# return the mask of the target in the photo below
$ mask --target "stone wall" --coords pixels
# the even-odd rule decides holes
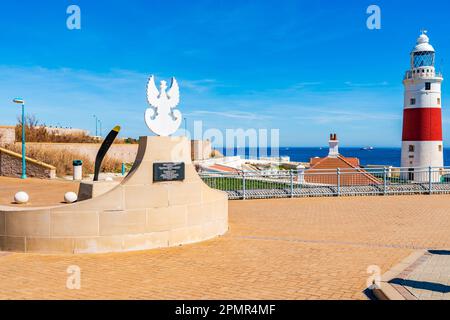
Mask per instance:
[[[44,148],[48,150],[53,150],[56,152],[74,152],[82,154],[86,156],[93,162],[95,162],[95,158],[99,149],[102,144],[92,143],[37,143],[27,142],[27,147],[34,148]],[[113,158],[125,163],[131,163],[135,160],[137,153],[138,148],[138,144],[113,144],[107,154],[107,157]],[[21,146],[21,143],[17,142],[16,145]]]
[[[0,126],[0,146],[2,146],[15,143],[15,126]],[[52,133],[58,135],[79,135],[83,134],[87,135],[90,133],[86,130],[69,128],[57,128],[45,127],[47,131],[47,132]],[[39,126],[36,127],[39,128]]]
[[[89,135],[89,131],[81,129],[75,128],[67,128],[49,127],[45,127],[45,128],[48,133],[62,136],[63,135]],[[41,126],[37,126],[38,128]]]
[[[95,158],[99,149],[101,144],[91,143],[41,143],[27,142],[27,147],[34,148],[44,148],[48,150],[55,150],[55,152],[62,152],[64,151],[80,153],[88,157],[93,162],[95,162]],[[107,157],[113,158],[125,163],[133,163],[136,159],[138,148],[138,144],[113,144],[107,153]],[[203,141],[193,140],[191,143],[191,160],[204,160],[210,158],[212,150],[210,141]],[[17,142],[16,145],[21,146],[21,142]]]
[[[14,152],[1,148],[0,149],[0,176],[17,177],[21,177],[22,173],[22,156]],[[26,164],[27,166],[26,171],[27,177],[31,177],[45,179],[54,179],[56,176],[56,168],[52,166],[36,160],[26,157]]]
[[[3,146],[9,144],[13,144],[15,141],[15,127],[13,126],[0,126],[0,146]]]

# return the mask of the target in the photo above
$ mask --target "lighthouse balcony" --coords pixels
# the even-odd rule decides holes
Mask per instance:
[[[418,79],[437,78],[443,78],[442,74],[441,72],[437,72],[433,69],[422,68],[420,69],[416,69],[412,71],[408,71],[405,73],[404,80],[414,79]]]

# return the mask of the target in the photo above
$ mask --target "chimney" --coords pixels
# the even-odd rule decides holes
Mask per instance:
[[[329,152],[328,157],[331,157],[336,158],[339,154],[338,145],[339,141],[337,139],[337,134],[333,133],[335,134],[330,134],[329,147]]]

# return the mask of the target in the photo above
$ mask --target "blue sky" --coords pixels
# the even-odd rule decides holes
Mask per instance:
[[[337,131],[343,146],[400,146],[403,96],[402,78],[409,65],[409,54],[422,27],[428,29],[430,38],[438,53],[437,59],[446,77],[446,66],[450,52],[450,3],[446,0],[437,0],[425,8],[423,1],[409,0],[388,1],[370,0],[263,1],[259,0],[233,1],[169,1],[43,0],[0,3],[0,124],[14,124],[19,111],[10,101],[15,96],[25,97],[29,111],[46,124],[79,127],[95,131],[94,113],[102,119],[104,129],[119,124],[123,127],[122,136],[149,135],[143,119],[143,113],[147,107],[145,92],[146,80],[151,73],[159,79],[176,76],[181,86],[181,109],[191,129],[194,120],[202,120],[204,128],[280,129],[280,144],[284,146],[317,146],[326,144],[328,133]],[[366,9],[371,3],[381,6],[382,30],[369,30],[366,26]],[[66,25],[66,9],[72,3],[81,7],[81,30],[67,30]],[[445,142],[450,142],[450,113],[446,107],[449,100],[450,86],[444,82],[443,95]]]

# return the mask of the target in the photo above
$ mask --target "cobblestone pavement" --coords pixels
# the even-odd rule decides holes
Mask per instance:
[[[445,249],[450,247],[450,216],[448,212],[449,196],[402,196],[390,197],[316,198],[242,201],[230,201],[230,231],[223,237],[197,244],[173,248],[135,252],[93,255],[0,254],[0,298],[73,299],[365,299],[364,291],[368,277],[367,268],[373,265],[379,266],[383,273],[419,248]],[[79,266],[81,271],[81,290],[72,290],[65,288],[68,277],[67,268],[72,265]]]
[[[446,250],[429,250],[418,259],[389,282],[406,300],[450,300],[450,251]]]

